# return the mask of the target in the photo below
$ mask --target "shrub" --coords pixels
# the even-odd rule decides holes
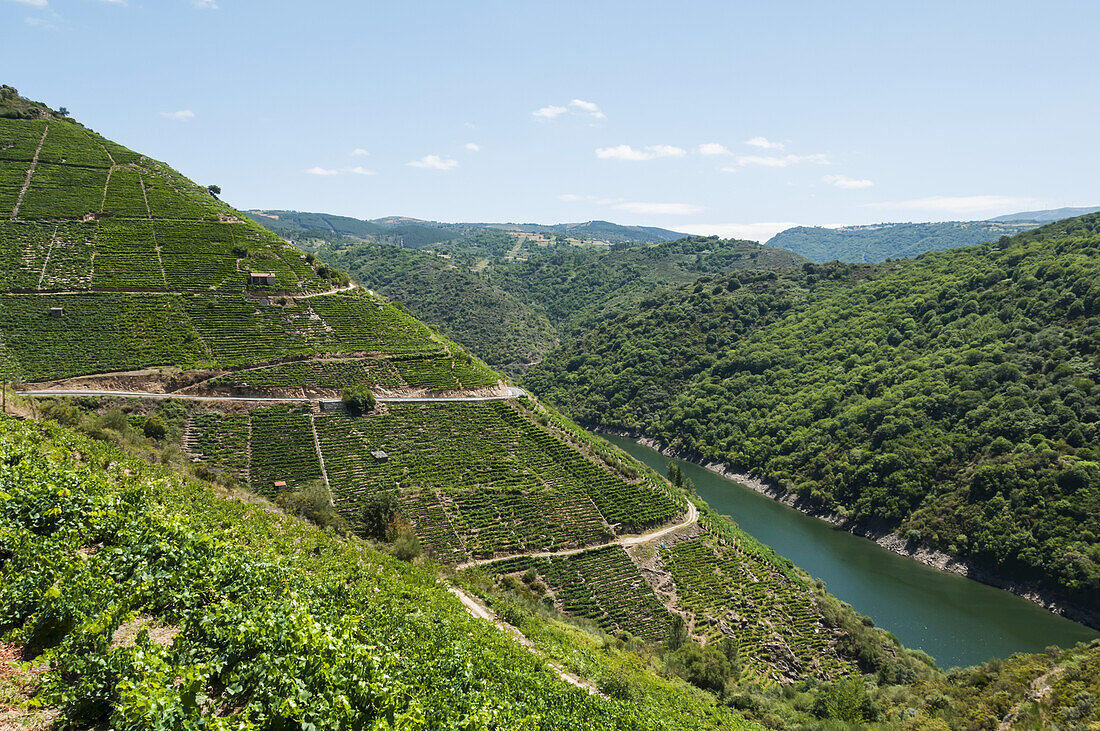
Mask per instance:
[[[363,531],[367,537],[383,541],[387,536],[387,529],[399,514],[400,504],[397,494],[390,492],[384,492],[371,495],[363,503],[360,514]]]
[[[166,435],[166,428],[162,420],[157,415],[151,415],[146,420],[143,429],[145,437],[157,440],[163,440]]]
[[[357,415],[373,410],[376,404],[376,400],[373,394],[367,386],[359,384],[344,389],[342,395],[342,401],[350,413]]]
[[[669,665],[672,670],[689,682],[698,687],[720,693],[725,689],[726,683],[732,672],[731,664],[726,655],[713,644],[702,647],[692,641],[685,644],[670,656]]]

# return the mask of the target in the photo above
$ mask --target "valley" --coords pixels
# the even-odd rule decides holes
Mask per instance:
[[[1007,719],[1080,715],[1100,649],[1095,633],[962,582],[949,590],[915,566],[831,541],[780,509],[769,531],[760,502],[728,499],[735,488],[582,427],[639,431],[692,458],[729,462],[854,519],[875,521],[910,542],[989,561],[1085,604],[1096,599],[1096,217],[1070,218],[994,244],[876,265],[816,264],[792,252],[748,242],[600,222],[550,226],[347,219],[269,210],[256,218],[329,228],[295,247],[164,163],[124,147],[4,86],[0,119],[0,391],[0,637],[3,678],[23,677],[2,701],[19,712],[46,708],[60,727],[179,728],[648,728],[992,728]],[[972,644],[943,639],[947,625],[978,635],[983,612],[1004,615]],[[896,609],[922,593],[941,613]],[[1029,696],[1036,683],[1050,683],[1050,698]],[[974,604],[969,614],[951,611],[950,600]]]

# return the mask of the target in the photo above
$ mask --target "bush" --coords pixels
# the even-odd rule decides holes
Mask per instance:
[[[166,428],[162,420],[157,415],[151,415],[146,420],[143,428],[143,432],[146,438],[158,440],[163,440],[166,435]]]
[[[406,531],[400,533],[394,542],[392,552],[395,557],[403,561],[411,562],[422,553],[422,548],[416,534],[410,531]]]
[[[373,410],[376,405],[376,400],[373,394],[366,385],[359,384],[344,389],[342,393],[342,402],[351,414],[358,415]]]
[[[397,494],[390,492],[372,494],[364,502],[362,506],[360,516],[364,534],[368,537],[378,540],[383,540],[387,538],[387,530],[399,514],[400,504]]]
[[[726,655],[713,644],[702,647],[693,642],[685,644],[669,657],[669,665],[672,670],[689,682],[698,687],[720,693],[725,689],[726,683],[732,672],[731,664]]]

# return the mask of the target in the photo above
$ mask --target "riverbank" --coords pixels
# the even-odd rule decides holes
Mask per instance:
[[[653,438],[636,431],[587,427],[597,432],[631,439],[667,457],[673,457],[696,465],[724,478],[738,482],[755,492],[854,535],[868,539],[891,552],[944,572],[951,573],[1012,593],[1050,612],[1095,629],[1100,629],[1100,609],[1093,609],[1068,601],[1063,597],[1030,583],[1013,582],[986,566],[957,558],[944,552],[911,544],[896,533],[878,526],[848,519],[759,477],[739,471],[724,463],[703,461],[692,455],[666,447]]]

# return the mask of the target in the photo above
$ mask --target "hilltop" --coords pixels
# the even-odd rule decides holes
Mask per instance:
[[[984,243],[1031,230],[1049,222],[1095,212],[1100,208],[1064,208],[1011,214],[981,221],[953,221],[930,223],[888,223],[830,228],[818,227],[792,227],[770,238],[768,245],[793,251],[817,263],[834,260],[858,263],[877,263],[896,258],[912,258],[929,251],[939,251]]]
[[[364,241],[392,244],[407,248],[431,248],[463,251],[462,240],[474,234],[496,231],[520,235],[515,238],[538,246],[580,245],[587,244],[605,246],[618,243],[655,243],[683,238],[684,234],[660,228],[624,225],[603,221],[593,221],[544,225],[531,223],[448,223],[396,216],[368,220],[330,214],[280,210],[252,210],[245,212],[253,219],[280,234],[289,238],[316,232],[352,237]]]

